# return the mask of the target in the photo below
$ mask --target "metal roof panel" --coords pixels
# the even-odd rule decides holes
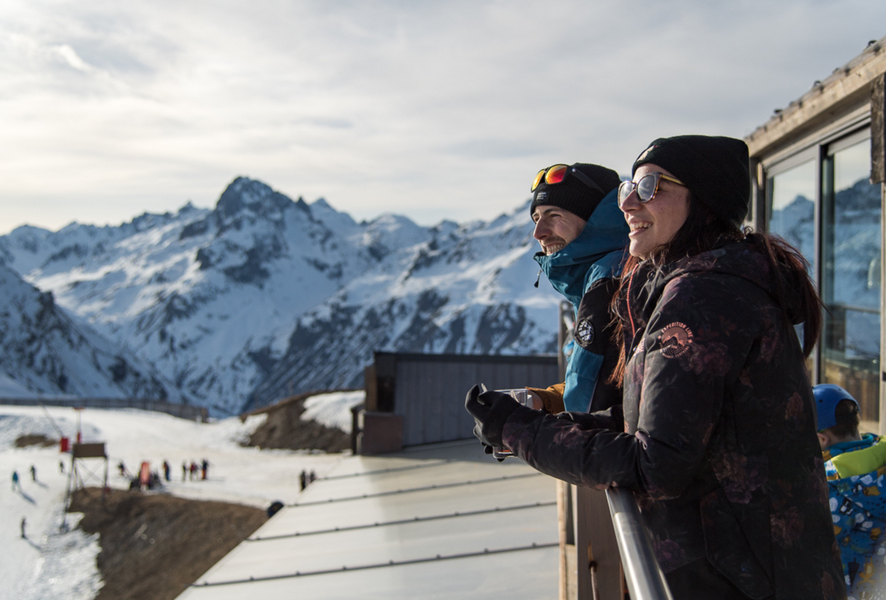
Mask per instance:
[[[296,505],[287,506],[207,572],[179,598],[188,600],[248,598],[401,598],[488,598],[489,594],[514,599],[557,598],[558,563],[557,522],[554,482],[513,458],[501,464],[483,453],[477,442],[472,441],[425,446],[386,456],[344,458],[327,477],[315,481],[299,495]]]

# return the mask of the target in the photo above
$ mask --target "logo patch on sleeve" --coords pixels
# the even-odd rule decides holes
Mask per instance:
[[[661,348],[661,354],[667,358],[676,358],[684,354],[692,343],[693,335],[688,326],[680,322],[674,322],[665,327],[658,338]]]
[[[585,319],[580,320],[576,326],[575,332],[575,336],[580,345],[587,346],[593,343],[595,335],[595,331],[590,319],[585,318]]]

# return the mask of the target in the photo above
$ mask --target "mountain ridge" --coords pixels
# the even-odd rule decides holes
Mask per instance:
[[[387,214],[359,223],[321,198],[312,203],[292,199],[257,180],[237,176],[227,187],[212,210],[186,205],[174,213],[146,213],[118,226],[68,225],[55,233],[25,225],[0,238],[0,260],[37,288],[51,293],[60,307],[158,371],[186,397],[220,415],[242,412],[306,390],[362,386],[363,368],[372,361],[372,351],[532,354],[555,350],[558,297],[549,285],[534,289],[537,267],[531,257],[537,249],[526,204],[487,223],[443,221],[432,227],[419,226],[402,215]]]
[[[6,308],[0,312],[0,368],[6,379],[4,387],[10,393],[21,396],[46,395],[58,396],[154,398],[176,403],[191,402],[188,397],[179,393],[178,389],[124,348],[116,346],[57,307],[51,291],[42,292],[24,281],[12,270],[0,263],[0,290]]]

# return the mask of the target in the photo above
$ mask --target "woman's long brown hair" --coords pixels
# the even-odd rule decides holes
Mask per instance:
[[[806,358],[812,352],[821,332],[822,322],[822,301],[808,273],[808,262],[797,249],[778,236],[754,232],[748,228],[740,229],[717,218],[709,209],[690,194],[687,219],[671,241],[655,249],[646,259],[657,269],[683,257],[696,255],[716,248],[731,241],[745,240],[756,250],[767,258],[773,274],[773,288],[772,293],[776,303],[785,314],[788,322],[803,323],[803,353]],[[642,260],[630,255],[623,266],[620,286],[611,303],[611,309],[615,322],[613,335],[619,347],[619,360],[608,382],[622,387],[627,362],[624,326],[632,316],[620,313],[622,304],[619,300],[627,294],[631,275]],[[796,300],[799,291],[799,311],[790,311],[795,316],[792,320],[788,315],[790,307],[789,299]],[[798,283],[799,290],[794,290]]]

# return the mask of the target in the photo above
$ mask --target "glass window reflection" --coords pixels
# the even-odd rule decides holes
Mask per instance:
[[[811,160],[775,176],[769,180],[767,188],[768,194],[769,220],[768,231],[782,237],[792,245],[799,249],[810,265],[810,274],[814,264],[814,215],[816,188],[816,161]]]
[[[821,293],[826,307],[824,335],[822,340],[823,380],[843,387],[860,401],[863,420],[878,420],[880,334],[881,186],[870,184],[870,140],[865,140],[834,153],[824,161],[822,176],[822,270]]]

